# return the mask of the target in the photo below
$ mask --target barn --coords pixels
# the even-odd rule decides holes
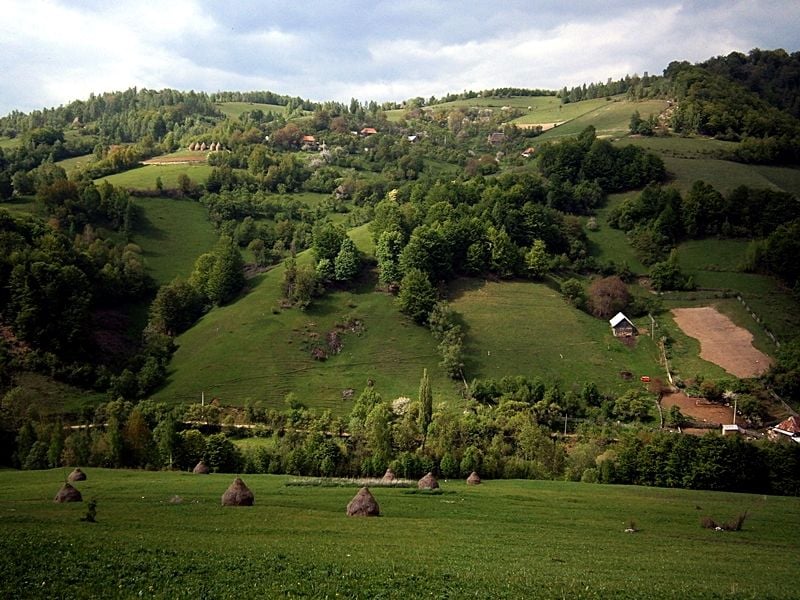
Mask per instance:
[[[609,320],[614,337],[629,337],[638,335],[638,331],[636,327],[622,312],[618,312],[613,318]]]

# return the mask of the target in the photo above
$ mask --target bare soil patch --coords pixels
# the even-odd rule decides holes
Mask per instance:
[[[156,157],[143,161],[142,164],[147,165],[160,165],[183,164],[203,164],[207,162],[207,153],[199,153],[195,155],[171,156],[166,156]]]
[[[688,335],[698,340],[701,346],[700,357],[718,365],[730,373],[740,378],[755,377],[766,371],[773,360],[752,345],[753,336],[749,331],[733,323],[727,316],[720,313],[713,307],[700,307],[698,308],[676,308],[671,311],[678,326]]]
[[[672,405],[677,405],[682,413],[687,416],[698,422],[716,424],[731,423],[733,418],[733,413],[732,408],[723,406],[716,404],[708,403],[705,399],[689,397],[683,392],[665,394],[661,400],[662,408],[666,413]]]

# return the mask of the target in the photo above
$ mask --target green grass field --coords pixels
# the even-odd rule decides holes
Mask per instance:
[[[645,119],[651,113],[657,115],[667,106],[666,101],[660,100],[651,100],[639,102],[631,102],[620,99],[613,101],[599,99],[576,103],[575,108],[585,104],[586,110],[579,114],[565,118],[553,119],[554,121],[567,120],[564,124],[545,132],[535,140],[538,143],[578,134],[590,125],[594,126],[598,136],[624,136],[628,134],[631,115],[637,109]],[[568,115],[568,108],[572,104],[566,104],[562,110],[563,115]],[[529,122],[548,122],[535,120]]]
[[[194,201],[162,198],[138,198],[134,201],[144,209],[144,216],[142,222],[133,235],[133,241],[142,247],[145,260],[149,271],[159,284],[167,283],[178,275],[187,277],[191,272],[198,256],[212,248],[217,239],[217,235],[212,225],[208,220],[205,207]]]
[[[72,173],[88,165],[96,160],[95,154],[88,154],[86,155],[70,158],[59,161],[56,164],[64,169],[68,176]]]
[[[69,597],[219,598],[223,597],[404,598],[428,597],[447,598],[796,598],[796,558],[800,550],[800,501],[794,498],[543,481],[490,481],[470,488],[460,481],[442,482],[442,494],[425,494],[407,489],[372,488],[382,513],[380,518],[347,518],[344,510],[357,488],[286,486],[288,477],[246,474],[245,482],[255,495],[254,507],[220,507],[220,497],[234,477],[226,474],[200,476],[184,473],[86,470],[89,480],[75,484],[86,499],[82,503],[56,504],[51,501],[68,470],[0,472],[0,570],[0,596],[12,598]],[[699,527],[702,515],[726,521],[747,510],[751,511],[741,532],[719,532]],[[97,523],[81,522],[91,498],[97,499]],[[623,531],[633,520],[638,531],[632,534]],[[176,494],[184,501],[178,505],[169,501]]]
[[[548,381],[560,381],[564,390],[593,381],[604,391],[622,392],[640,384],[638,380],[641,375],[659,376],[658,351],[648,336],[638,336],[635,349],[627,347],[612,335],[607,321],[595,318],[568,305],[557,292],[545,285],[528,282],[486,282],[479,280],[466,280],[457,283],[451,295],[453,308],[462,317],[465,330],[466,379],[520,375],[539,376]],[[620,377],[620,371],[630,371],[635,381],[627,382]]]
[[[738,143],[697,136],[693,137],[686,137],[673,135],[664,137],[656,136],[649,137],[645,136],[628,136],[615,142],[620,145],[634,145],[662,155],[684,158],[706,158],[711,157],[721,152],[731,152],[737,147]]]
[[[637,191],[610,195],[608,201],[604,207],[596,211],[595,219],[599,229],[595,231],[586,230],[590,254],[602,261],[612,261],[619,265],[627,264],[634,273],[641,274],[646,273],[647,269],[639,260],[629,242],[625,232],[611,227],[607,221],[608,214],[628,198],[640,193]]]
[[[178,176],[185,173],[196,183],[204,184],[213,169],[209,165],[203,164],[198,165],[182,164],[169,164],[167,165],[145,165],[120,173],[101,178],[97,182],[105,180],[113,185],[130,189],[156,189],[156,179],[160,177],[165,188],[178,188]]]
[[[208,396],[218,396],[225,405],[241,405],[248,401],[262,401],[265,407],[283,408],[285,395],[293,391],[300,402],[321,409],[329,409],[335,414],[347,414],[353,402],[342,400],[342,391],[351,387],[359,394],[369,379],[374,380],[377,391],[389,400],[401,396],[416,396],[423,368],[428,368],[435,396],[452,397],[454,386],[439,367],[435,341],[427,329],[411,323],[398,312],[392,296],[374,291],[375,280],[371,276],[351,290],[331,292],[316,300],[307,311],[280,308],[280,287],[284,274],[284,266],[280,265],[250,281],[252,289],[235,303],[211,311],[196,325],[177,339],[179,347],[172,360],[167,385],[155,395],[155,399],[171,402],[195,402],[203,391]],[[325,345],[326,335],[335,329],[337,324],[355,319],[363,321],[363,331],[342,333],[343,347],[342,352],[321,363],[310,356],[313,345]],[[300,263],[311,259],[305,252],[300,257]],[[368,235],[356,236],[368,244]]]
[[[5,136],[0,136],[0,149],[9,149],[17,147],[21,144],[21,138],[17,137],[13,138],[3,137]]]
[[[286,106],[259,103],[243,102],[221,102],[216,104],[217,108],[227,117],[233,119],[237,119],[246,112],[251,112],[255,110],[260,110],[265,114],[272,112],[276,114],[285,114]]]

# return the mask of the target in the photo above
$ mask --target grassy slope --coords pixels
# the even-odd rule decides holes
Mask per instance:
[[[159,284],[167,283],[177,275],[187,277],[191,272],[197,257],[212,248],[217,239],[217,234],[208,219],[205,208],[197,202],[164,198],[138,198],[134,201],[144,209],[144,218],[133,237],[133,242],[142,247],[149,271]]]
[[[86,154],[86,155],[69,158],[57,162],[56,164],[64,169],[68,176],[73,172],[97,160],[94,154]]]
[[[285,114],[286,106],[259,103],[241,102],[222,102],[216,104],[217,108],[227,117],[233,119],[238,119],[244,112],[251,112],[255,110],[260,110],[265,114],[272,112],[276,114]]]
[[[126,188],[143,189],[156,189],[156,177],[161,177],[164,187],[173,188],[177,187],[179,175],[185,173],[194,181],[203,184],[210,174],[213,167],[203,164],[199,165],[173,164],[171,165],[145,165],[120,173],[108,176],[97,181],[106,180],[113,185]]]
[[[548,380],[559,380],[568,388],[592,380],[606,391],[623,391],[633,385],[640,385],[637,378],[642,375],[658,376],[661,372],[656,349],[648,336],[639,336],[636,348],[628,348],[612,336],[607,321],[594,318],[568,305],[557,292],[545,285],[528,282],[485,282],[478,280],[469,280],[456,284],[451,305],[463,318],[466,334],[466,371],[468,379],[512,375],[540,376]],[[620,371],[632,371],[637,381],[631,383],[625,382],[619,376]]]
[[[598,136],[614,136],[627,135],[629,128],[631,114],[637,109],[646,118],[650,113],[658,114],[667,106],[666,101],[658,100],[651,100],[639,102],[631,102],[624,100],[608,101],[604,100],[591,100],[578,103],[574,106],[586,105],[587,110],[581,114],[570,118],[568,122],[544,133],[535,140],[539,143],[578,134],[590,125],[594,126]],[[571,105],[565,105],[563,112]],[[563,118],[554,120],[567,120]]]
[[[251,280],[252,290],[232,305],[213,310],[191,329],[178,338],[179,349],[172,360],[168,385],[155,396],[169,402],[195,401],[202,392],[220,397],[225,404],[242,404],[246,401],[261,401],[267,406],[282,407],[285,394],[292,392],[307,405],[332,410],[336,415],[350,411],[351,402],[343,402],[341,396],[344,389],[362,390],[368,379],[373,379],[378,390],[384,397],[415,396],[423,368],[429,369],[435,396],[452,397],[453,385],[438,366],[439,359],[435,341],[426,329],[409,323],[398,311],[391,296],[374,291],[374,280],[371,276],[349,291],[332,292],[315,301],[308,311],[280,308],[280,290],[285,267],[281,265]],[[363,333],[343,333],[344,349],[322,363],[310,357],[312,344],[324,343],[326,334],[351,317],[361,319],[366,327]],[[371,253],[371,240],[365,226],[350,232],[362,252]],[[305,253],[299,256],[300,264],[310,261],[310,254]]]
[[[372,489],[383,514],[378,519],[346,518],[345,507],[355,488],[285,487],[286,477],[248,474],[244,479],[256,497],[253,508],[220,508],[220,497],[232,479],[230,475],[195,476],[185,473],[112,471],[89,468],[87,481],[77,484],[86,499],[98,498],[97,524],[81,523],[87,504],[55,504],[51,501],[66,471],[0,472],[0,569],[0,595],[18,598],[50,596],[101,597],[290,597],[406,598],[432,594],[437,597],[658,598],[713,598],[728,597],[788,598],[796,596],[796,557],[800,551],[800,503],[796,498],[540,481],[490,481],[473,488],[461,482],[444,482],[442,495],[416,494],[403,489]],[[699,527],[701,515],[727,521],[748,508],[751,513],[740,533],[718,532]],[[632,519],[639,530],[635,535],[622,532]],[[180,505],[168,502],[176,493],[185,500]]]

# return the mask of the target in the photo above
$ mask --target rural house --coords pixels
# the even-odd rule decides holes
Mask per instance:
[[[611,326],[614,337],[630,337],[638,334],[638,330],[635,326],[622,312],[618,312],[609,322]]]
[[[505,142],[506,138],[505,134],[501,132],[494,132],[489,134],[486,141],[490,144],[500,144]]]
[[[364,136],[368,136],[372,135],[377,134],[377,130],[375,128],[371,127],[365,127],[360,131],[360,135]]]
[[[795,442],[800,443],[800,417],[795,416],[791,416],[773,427],[769,431],[769,436],[773,439],[778,439],[782,436],[785,436]]]

